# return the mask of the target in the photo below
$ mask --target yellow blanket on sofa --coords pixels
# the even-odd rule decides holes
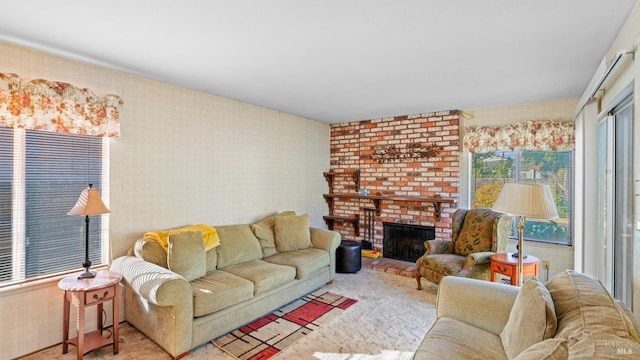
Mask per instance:
[[[144,237],[154,240],[160,244],[168,252],[168,238],[170,234],[189,231],[202,231],[205,249],[207,251],[216,247],[220,244],[220,241],[216,229],[210,226],[202,224],[197,224],[169,230],[152,231],[144,233]]]

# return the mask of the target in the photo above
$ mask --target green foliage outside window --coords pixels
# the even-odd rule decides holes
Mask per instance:
[[[572,161],[573,153],[569,151],[513,151],[509,152],[477,153],[472,154],[471,186],[472,202],[472,207],[478,207],[491,208],[505,182],[517,182],[546,184],[550,186],[559,215],[559,219],[552,221],[538,221],[526,219],[524,232],[525,239],[565,244],[570,244],[570,226],[572,195]],[[511,231],[514,237],[516,233],[515,221]]]
[[[473,197],[473,208],[491,208],[502,188],[502,183],[492,183],[490,184],[486,184],[481,187],[474,192]]]

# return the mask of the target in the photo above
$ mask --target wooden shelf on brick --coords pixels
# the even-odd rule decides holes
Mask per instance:
[[[381,207],[380,205],[382,201],[394,201],[417,202],[429,202],[433,204],[434,208],[434,214],[438,221],[441,220],[441,203],[453,203],[455,199],[446,198],[442,198],[438,195],[431,197],[404,196],[386,195],[360,195],[357,193],[343,193],[337,194],[331,193],[333,194],[322,194],[328,204],[330,209],[333,209],[334,198],[355,199],[362,199],[371,200],[375,207],[377,216],[380,216],[381,211]]]
[[[329,194],[334,192],[333,184],[334,186],[334,180],[336,176],[342,175],[351,176],[355,185],[355,192],[359,191],[360,185],[360,170],[356,170],[348,172],[332,172],[334,171],[324,172],[323,174],[329,186]]]
[[[358,213],[353,216],[335,216],[331,215],[323,216],[323,218],[329,229],[329,230],[333,230],[335,221],[341,221],[351,223],[354,229],[355,235],[358,236],[359,232],[359,224],[360,218]]]
[[[329,215],[322,217],[330,230],[333,230],[335,222],[339,221],[351,223],[354,229],[355,236],[359,236],[359,222],[360,218],[358,213],[352,216],[334,216],[334,203],[332,198],[328,200],[325,196],[325,201],[327,202],[329,209]],[[338,172],[331,171],[323,173],[329,187],[329,193],[334,194],[334,182],[336,176],[351,176],[355,186],[354,187],[356,192],[359,191],[360,185],[360,170],[352,170],[354,171]]]

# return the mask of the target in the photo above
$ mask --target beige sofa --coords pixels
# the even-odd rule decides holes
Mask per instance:
[[[437,304],[437,320],[425,337],[415,354],[414,359],[621,359],[640,359],[640,347],[638,334],[640,327],[636,316],[616,302],[598,280],[580,273],[567,270],[544,284],[534,278],[526,281],[522,288],[472,279],[451,276],[443,278],[438,291]]]
[[[125,306],[126,320],[154,341],[175,358],[182,357],[197,347],[321,287],[332,280],[335,274],[335,251],[340,242],[340,234],[329,230],[309,228],[305,215],[273,216],[255,224],[215,226],[220,245],[206,252],[201,231],[188,231],[170,235],[167,251],[155,240],[138,239],[131,254],[114,260],[110,269],[123,275],[125,287]]]

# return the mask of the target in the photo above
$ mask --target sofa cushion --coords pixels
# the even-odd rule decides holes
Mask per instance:
[[[530,346],[550,338],[555,334],[557,323],[554,306],[550,293],[544,285],[535,278],[531,278],[524,283],[516,298],[510,313],[509,318],[505,326],[500,335],[505,352],[509,359],[513,359]]]
[[[168,269],[167,259],[168,255],[166,250],[156,241],[148,238],[143,238],[137,240],[133,248],[133,255],[146,261]],[[206,251],[206,271],[209,272],[216,269],[217,263],[217,253],[216,248]]]
[[[250,281],[254,284],[254,296],[276,288],[281,285],[294,280],[296,272],[294,267],[270,263],[260,260],[256,260],[249,262],[241,263],[224,268],[225,271]]]
[[[624,303],[619,300],[616,299],[616,303],[624,312],[631,322],[636,332],[636,334],[640,334],[640,319],[638,319],[637,315],[632,312]]]
[[[566,339],[560,338],[551,338],[544,341],[534,344],[518,355],[514,360],[566,360],[568,357],[568,347]]]
[[[275,220],[276,214],[260,221],[250,226],[255,235],[259,239],[262,249],[263,253],[263,257],[267,257],[276,254],[277,250],[275,240],[275,233],[274,229],[275,225]],[[295,215],[295,211],[285,211],[278,214],[278,216]]]
[[[499,336],[487,331],[461,321],[446,317],[440,317],[431,328],[421,343],[414,356],[414,360],[449,359],[474,359],[483,360],[490,359],[494,360],[507,359],[502,346]]]
[[[249,261],[257,260],[262,258],[262,250],[258,240],[253,233],[249,225],[242,224],[238,225],[234,225],[216,226],[217,232],[220,239],[220,246],[216,248],[217,252],[217,269],[223,269],[228,266]]]
[[[213,271],[217,269],[217,252],[215,248],[210,250],[206,251],[206,269],[207,273]]]
[[[586,333],[575,338],[569,339],[569,354],[572,359],[636,359],[640,358],[640,344],[632,340],[601,331]]]
[[[308,214],[305,214],[298,216],[291,215],[287,216],[276,216],[275,221],[275,241],[278,252],[294,251],[313,247],[311,240],[308,219]]]
[[[493,239],[493,230],[494,220],[503,214],[495,212],[490,209],[476,209],[469,211],[465,214],[464,222],[455,242],[454,247],[454,253],[465,256],[471,253],[492,251]]]
[[[612,334],[621,338],[628,339],[638,342],[638,336],[631,321],[617,304],[600,281],[588,275],[570,270],[565,270],[547,282],[544,286],[548,288],[554,302],[558,325],[556,336],[568,339],[582,336],[582,334],[595,332]]]
[[[296,279],[302,279],[325,267],[330,266],[330,257],[327,251],[319,249],[312,248],[310,249],[305,249],[292,252],[284,252],[262,259],[265,261],[271,263],[291,266],[296,269]]]
[[[147,238],[143,238],[136,241],[134,245],[134,252],[135,256],[146,261],[160,266],[164,268],[168,269],[167,258],[167,252],[157,241]]]
[[[167,239],[168,245],[167,261],[169,270],[170,270],[184,277],[188,282],[200,278],[206,274],[206,255],[203,237],[201,231],[188,231],[170,234]]]
[[[233,305],[252,298],[253,296],[253,283],[247,280],[221,270],[215,270],[205,276],[191,282],[191,287],[193,292],[194,312],[195,317],[206,315]]]

